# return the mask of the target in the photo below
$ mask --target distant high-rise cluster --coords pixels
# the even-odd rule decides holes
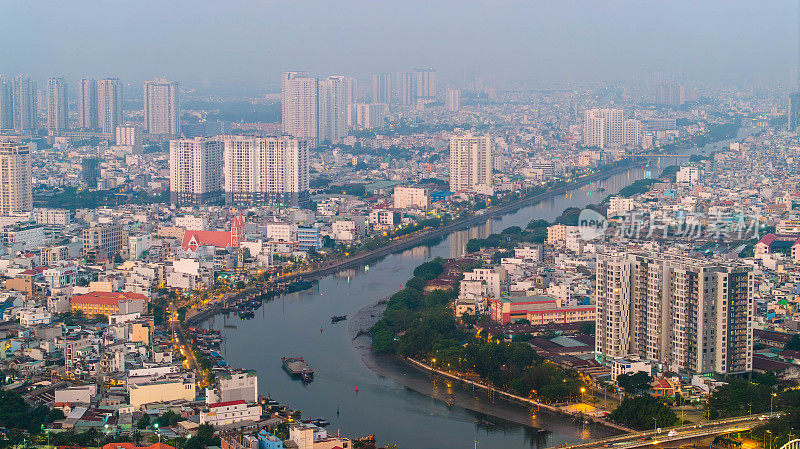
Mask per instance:
[[[294,137],[307,140],[314,145],[327,141],[335,143],[341,141],[347,134],[352,122],[352,113],[351,106],[356,102],[357,84],[355,78],[343,76],[331,76],[321,81],[317,78],[302,72],[287,72],[282,75],[281,83],[282,97],[282,129],[284,133]]]
[[[662,83],[657,86],[655,98],[656,103],[678,106],[690,102],[699,100],[699,93],[697,89],[698,88],[688,87],[684,84],[668,83]]]
[[[624,113],[622,109],[589,109],[584,112],[583,137],[584,146],[601,148],[618,147],[625,145],[639,146],[641,144],[642,124],[638,119],[624,119]]]

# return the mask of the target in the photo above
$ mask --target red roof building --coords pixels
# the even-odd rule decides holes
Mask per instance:
[[[125,314],[145,311],[147,306],[147,298],[145,295],[131,292],[92,292],[82,295],[77,295],[70,299],[70,307],[72,312],[80,311],[88,315],[94,315],[98,314],[107,315]]]
[[[198,247],[203,246],[213,246],[217,248],[226,248],[231,247],[238,248],[240,243],[244,240],[244,221],[241,215],[236,215],[231,222],[231,229],[229,232],[223,231],[206,231],[186,230],[184,234],[182,245],[184,250],[197,251]]]

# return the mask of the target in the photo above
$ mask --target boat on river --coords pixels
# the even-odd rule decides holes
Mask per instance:
[[[313,380],[314,371],[311,368],[302,357],[282,357],[283,368],[293,377],[298,377],[305,382],[309,382]]]

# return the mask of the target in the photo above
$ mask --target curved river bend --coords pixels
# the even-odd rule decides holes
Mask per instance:
[[[257,309],[255,318],[244,321],[233,315],[212,317],[203,325],[221,330],[224,337],[222,352],[230,366],[258,370],[259,392],[302,412],[304,418],[324,417],[331,421],[329,431],[353,437],[375,434],[379,445],[395,443],[402,449],[452,449],[477,447],[515,449],[552,446],[612,435],[609,429],[573,422],[568,419],[514,404],[503,404],[485,394],[453,388],[442,380],[434,380],[394,359],[373,356],[361,337],[354,342],[348,327],[358,329],[359,323],[350,322],[360,309],[398,291],[412,275],[413,268],[432,257],[453,257],[461,255],[469,238],[482,237],[510,226],[525,226],[533,219],[554,220],[566,207],[581,207],[596,202],[644,176],[644,168],[636,167],[621,173],[538,203],[478,226],[449,235],[435,244],[418,247],[384,257],[363,267],[323,278],[311,289],[278,297]],[[315,370],[315,381],[307,385],[290,379],[281,366],[281,356],[303,356]],[[675,164],[675,157],[664,157],[652,160],[650,168],[656,176],[664,166]],[[348,314],[349,321],[331,324],[330,316]],[[708,146],[708,151],[728,144],[719,142]]]

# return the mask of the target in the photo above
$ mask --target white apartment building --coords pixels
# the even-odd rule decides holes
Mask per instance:
[[[641,121],[637,119],[626,119],[623,126],[624,138],[624,144],[631,146],[638,147],[642,146],[643,126]]]
[[[680,183],[684,183],[693,184],[700,180],[700,169],[696,166],[682,166],[676,174],[676,182]]]
[[[180,227],[192,231],[205,231],[209,229],[208,217],[204,215],[181,215],[174,218],[174,223],[176,227]]]
[[[609,202],[609,206],[607,212],[607,217],[613,217],[623,215],[633,210],[635,207],[633,198],[627,198],[616,196],[611,198]]]
[[[430,194],[427,188],[417,187],[406,187],[396,186],[394,192],[393,197],[395,209],[417,208],[423,210],[427,210],[429,203]]]
[[[222,158],[223,154],[222,143],[216,140],[201,138],[193,139],[179,139],[170,141],[170,193],[172,202],[202,204],[215,202],[220,198],[222,183]]]
[[[319,104],[318,123],[319,127],[318,142],[328,141],[332,143],[338,143],[348,134],[351,112],[352,99],[356,92],[351,92],[352,78],[343,76],[330,76],[325,80],[319,83]]]
[[[502,284],[506,279],[506,270],[500,267],[495,267],[491,268],[477,268],[470,272],[465,272],[464,275],[463,282],[469,282],[474,281],[482,283],[486,285],[486,291],[489,297],[496,298],[500,297]]]
[[[521,259],[525,261],[539,262],[543,260],[544,256],[543,245],[539,244],[530,245],[513,249],[515,253],[515,258]]]
[[[747,268],[700,259],[695,259],[662,253],[612,252],[597,255],[595,300],[597,309],[596,354],[599,361],[631,356],[636,356],[665,365],[665,369],[675,372],[737,374],[751,371],[753,346],[753,275]]]
[[[39,224],[54,226],[68,226],[72,221],[71,213],[69,210],[59,209],[52,209],[38,208],[33,211],[34,221]]]
[[[32,210],[32,173],[31,159],[29,145],[6,141],[0,143],[0,215],[5,216],[20,212],[26,212]]]
[[[115,132],[115,141],[117,146],[123,146],[130,147],[132,152],[137,153],[141,151],[143,142],[142,135],[142,128],[138,125],[121,125],[116,127]]]
[[[206,409],[201,410],[200,415],[200,424],[209,424],[216,426],[228,425],[245,421],[250,421],[254,422],[259,421],[261,413],[261,406],[255,403],[249,404],[242,399],[237,401],[232,401],[209,404]]]
[[[473,191],[482,186],[492,188],[492,175],[493,161],[492,156],[494,143],[491,136],[474,136],[470,133],[462,136],[455,136],[450,138],[450,191]]]
[[[218,136],[224,147],[224,183],[225,199],[227,204],[278,204],[301,206],[308,202],[310,155],[307,141],[289,137],[275,137],[259,138],[239,136]]]
[[[301,72],[284,72],[281,79],[282,102],[282,132],[294,137],[310,141],[311,145],[316,146],[319,136],[319,84],[318,79]]]
[[[78,114],[78,128],[92,131],[98,129],[98,114],[97,81],[93,79],[83,78],[78,83],[78,96],[77,100]]]
[[[110,134],[114,133],[117,127],[122,124],[123,117],[122,100],[122,84],[120,80],[116,78],[107,78],[100,81],[97,95],[98,101],[97,112],[98,110],[98,124],[100,129],[103,133]],[[145,85],[145,99],[148,98],[147,82]],[[148,109],[147,101],[145,107],[146,117]],[[153,111],[151,103],[151,112]]]
[[[266,239],[274,241],[292,242],[297,240],[297,230],[298,226],[296,224],[288,223],[268,223],[266,226]]]
[[[152,135],[171,136],[177,136],[181,134],[180,125],[180,117],[179,86],[177,82],[169,82],[164,78],[152,81],[144,82],[144,118],[145,128],[148,133]],[[117,124],[108,132],[113,132]]]
[[[623,110],[619,109],[589,109],[584,111],[583,142],[585,146],[603,148],[623,145],[624,139]]]
[[[55,77],[47,79],[46,90],[46,125],[48,132],[59,132],[68,129],[68,102],[66,84],[65,78]]]

